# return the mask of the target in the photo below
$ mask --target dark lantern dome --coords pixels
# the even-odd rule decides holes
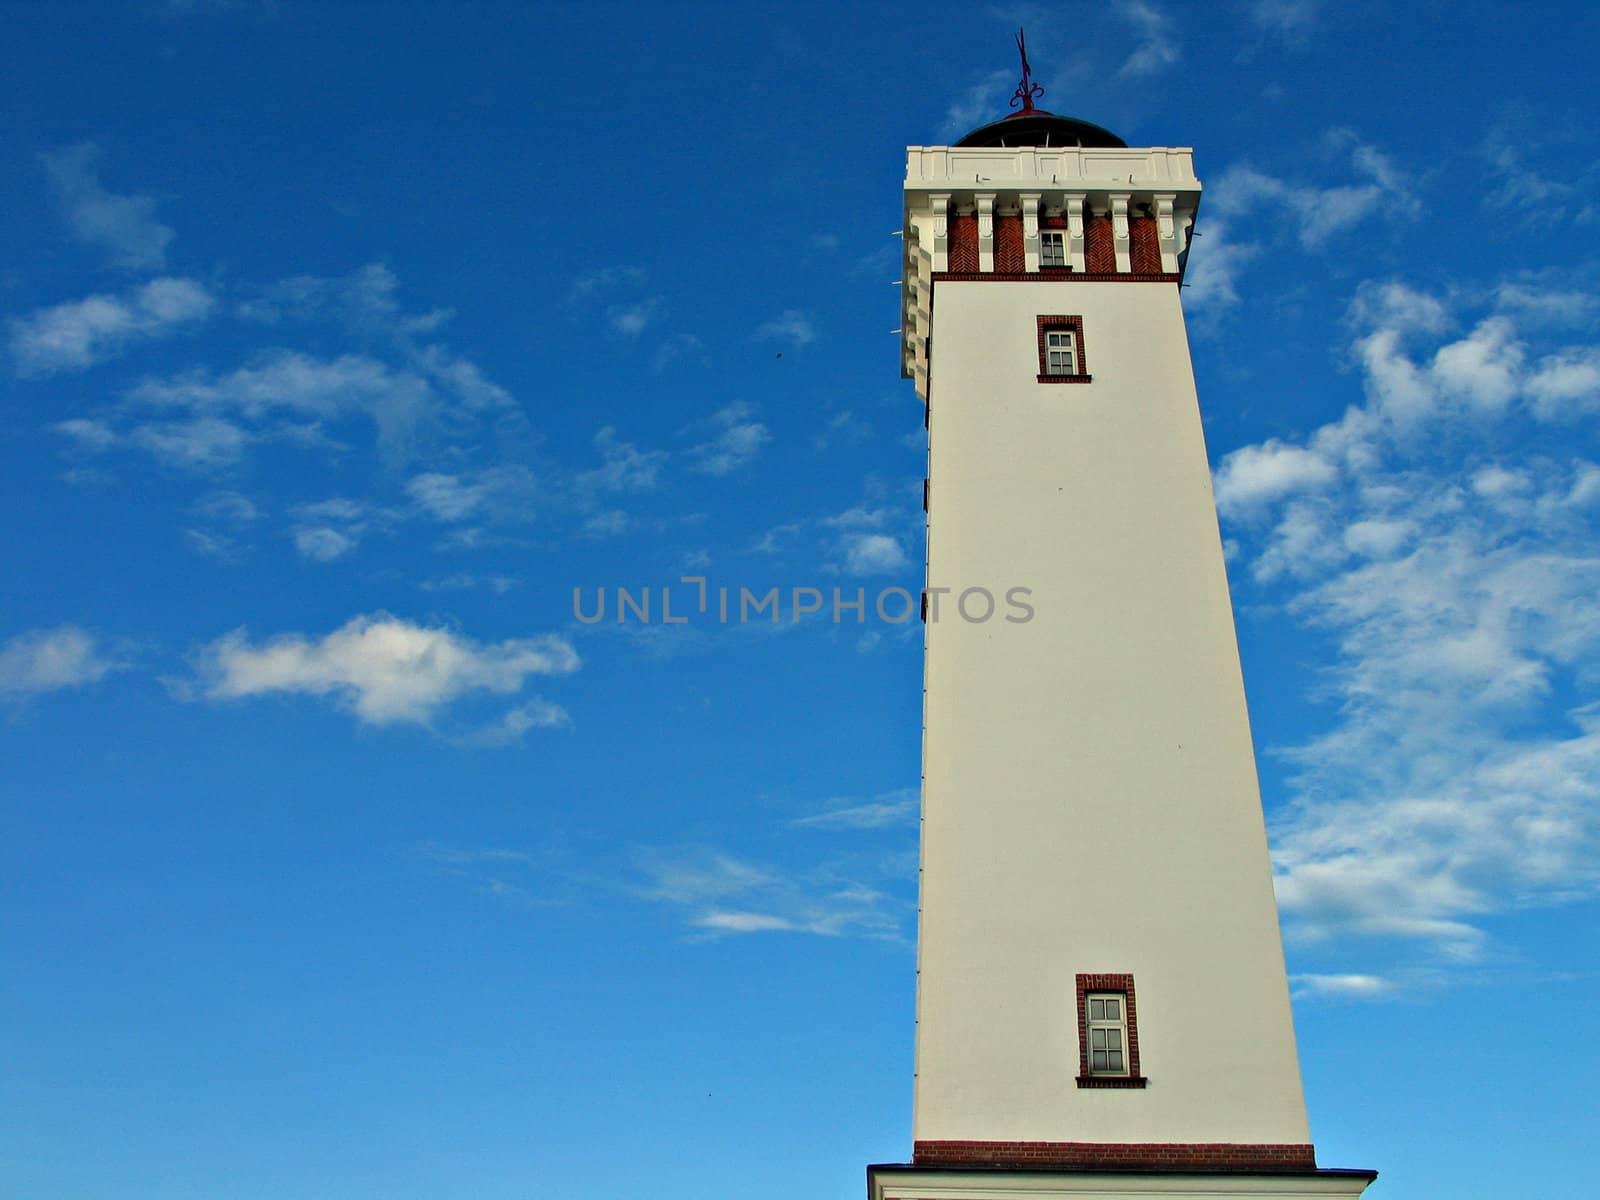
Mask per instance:
[[[1018,147],[1029,146],[1115,148],[1126,148],[1127,142],[1104,128],[1076,118],[1059,116],[1037,109],[1030,108],[977,128],[954,144],[959,147]]]

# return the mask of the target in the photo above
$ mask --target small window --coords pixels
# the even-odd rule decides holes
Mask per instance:
[[[1077,364],[1076,336],[1072,330],[1047,330],[1046,335],[1046,373],[1053,375],[1078,375]]]
[[[1039,316],[1037,322],[1039,360],[1037,380],[1042,383],[1086,383],[1091,381],[1086,367],[1082,317],[1069,315]]]
[[[1140,1070],[1139,1039],[1133,977],[1127,973],[1077,974],[1076,981],[1077,1018],[1080,1044],[1079,1074],[1076,1081],[1079,1088],[1143,1088],[1148,1084]]]
[[[1044,268],[1064,268],[1068,265],[1066,254],[1066,235],[1064,231],[1056,230],[1046,230],[1040,232],[1041,244],[1040,266]]]
[[[1128,1074],[1126,1054],[1126,1007],[1125,996],[1119,993],[1097,993],[1087,996],[1088,1011],[1086,1025],[1089,1038],[1089,1074],[1095,1076],[1113,1076],[1124,1077]]]

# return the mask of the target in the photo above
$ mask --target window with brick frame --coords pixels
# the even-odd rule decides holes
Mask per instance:
[[[1072,315],[1049,315],[1037,317],[1037,327],[1039,362],[1037,380],[1041,383],[1091,383],[1086,364],[1082,317]]]
[[[1066,245],[1066,230],[1040,230],[1040,267],[1045,268],[1066,268],[1068,264]]]
[[[1080,1044],[1078,1087],[1143,1088],[1148,1083],[1140,1068],[1136,1002],[1132,976],[1127,973],[1077,974],[1076,981],[1077,1018]]]

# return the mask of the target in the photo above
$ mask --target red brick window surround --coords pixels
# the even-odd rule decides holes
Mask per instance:
[[[1082,317],[1073,315],[1042,315],[1037,317],[1038,366],[1037,382],[1042,383],[1088,383],[1092,381],[1086,365]]]
[[[1148,1081],[1141,1073],[1133,975],[1124,973],[1081,974],[1076,975],[1076,1002],[1080,1052],[1079,1073],[1075,1082],[1079,1088],[1145,1088]],[[1120,1069],[1115,1069],[1118,1059],[1102,1048],[1097,1070],[1090,1058],[1102,1042],[1107,1047],[1122,1039],[1117,1034],[1117,1026],[1125,1036]],[[1095,1005],[1095,1000],[1120,1002],[1115,1005]],[[1097,1031],[1103,1035],[1099,1043],[1092,1044]]]

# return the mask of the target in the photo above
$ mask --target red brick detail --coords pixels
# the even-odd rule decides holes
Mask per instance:
[[[1162,274],[1162,269],[1159,236],[1155,219],[1147,217],[1138,217],[1130,220],[1130,266],[1133,273],[1139,275]]]
[[[927,1166],[1099,1170],[1196,1171],[1226,1173],[1295,1172],[1316,1170],[1314,1148],[1311,1144],[1155,1143],[1132,1143],[961,1141],[915,1141],[912,1163]]]
[[[995,219],[995,272],[1000,273],[1019,273],[1026,270],[1022,217],[1018,216],[1002,216]]]
[[[978,273],[980,265],[978,249],[978,219],[976,215],[964,216],[957,215],[950,218],[950,237],[948,259],[950,271]]]
[[[1050,281],[1179,283],[1181,278],[1179,274],[1142,275],[1114,272],[1076,272],[1069,268],[1047,268],[1038,272],[1006,273],[951,270],[932,274],[933,282],[1036,282]]]
[[[1074,315],[1039,315],[1036,321],[1039,370],[1038,383],[1087,383],[1093,381],[1087,370],[1082,317]],[[1076,333],[1078,375],[1052,375],[1047,373],[1047,354],[1046,335],[1048,331],[1067,329]],[[1080,1022],[1082,1005],[1080,996]]]
[[[1069,219],[1064,212],[1052,215],[1040,215],[1039,220],[1039,227],[1045,229],[1070,229]]]
[[[1140,1070],[1139,1044],[1137,1029],[1136,1003],[1133,975],[1125,973],[1079,973],[1076,977],[1077,1024],[1080,1048],[1080,1068],[1076,1083],[1081,1088],[1144,1088],[1147,1083]],[[1127,1035],[1128,1041],[1127,1054],[1128,1076],[1092,1076],[1089,1069],[1086,995],[1092,992],[1111,992],[1123,994],[1125,998]]]
[[[1085,223],[1085,269],[1091,273],[1117,273],[1117,267],[1112,220],[1107,214],[1090,217]]]

